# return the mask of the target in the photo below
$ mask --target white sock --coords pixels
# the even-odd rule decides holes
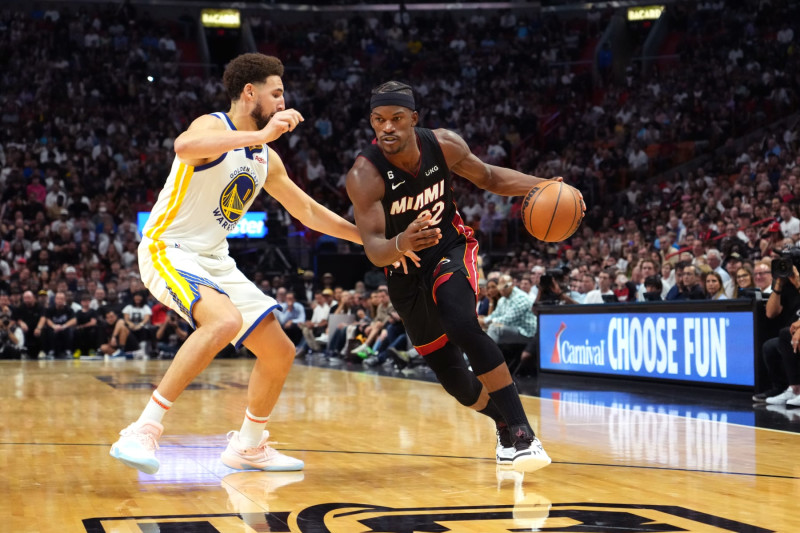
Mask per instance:
[[[256,447],[261,441],[269,416],[261,417],[253,415],[248,408],[246,411],[245,417],[239,433],[239,442],[248,447]]]
[[[161,423],[164,416],[173,404],[167,400],[156,390],[153,393],[147,405],[140,416],[138,421],[151,421]]]

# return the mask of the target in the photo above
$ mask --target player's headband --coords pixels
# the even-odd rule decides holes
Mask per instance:
[[[370,111],[374,110],[376,107],[392,105],[406,107],[412,110],[415,110],[415,102],[413,96],[397,92],[391,92],[387,93],[379,93],[371,96],[370,105]]]

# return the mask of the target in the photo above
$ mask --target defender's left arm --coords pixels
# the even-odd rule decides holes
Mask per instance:
[[[290,214],[310,229],[362,245],[360,234],[354,225],[318,203],[290,179],[280,158],[274,150],[269,149],[269,170],[266,182],[264,187],[265,191],[278,201]]]

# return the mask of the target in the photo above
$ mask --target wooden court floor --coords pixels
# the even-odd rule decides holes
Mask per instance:
[[[549,467],[524,477],[494,466],[494,431],[489,421],[456,404],[437,384],[365,373],[296,365],[269,425],[276,447],[307,462],[302,473],[234,472],[219,462],[227,430],[239,429],[251,360],[216,360],[180,398],[166,418],[159,454],[163,466],[156,476],[143,475],[113,460],[107,453],[119,430],[137,417],[168,362],[159,361],[22,361],[0,363],[0,532],[214,532],[381,533],[569,531],[574,532],[662,532],[667,531],[800,532],[800,435],[742,426],[701,417],[686,417],[650,410],[526,397],[522,401],[553,462]]]

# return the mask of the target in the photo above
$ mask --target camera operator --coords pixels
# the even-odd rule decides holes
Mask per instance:
[[[21,357],[21,350],[23,346],[23,337],[21,329],[17,326],[16,321],[12,320],[9,314],[3,313],[0,317],[0,359],[17,359]]]
[[[800,325],[797,314],[800,309],[800,275],[796,266],[800,261],[800,251],[793,250],[780,253],[780,257],[773,260],[771,270],[773,279],[772,290],[766,302],[766,315],[770,329],[778,332],[762,344],[762,354],[770,383],[768,389],[754,395],[752,399],[756,402],[765,402],[775,405],[782,405],[796,396],[789,385],[796,363],[795,348],[792,344],[793,335]]]
[[[650,302],[653,301],[662,301],[661,295],[663,290],[663,285],[659,276],[655,275],[651,275],[646,277],[644,281],[644,291],[642,294],[642,301]]]
[[[534,305],[541,304],[550,305],[573,304],[578,303],[569,295],[563,282],[563,273],[559,270],[549,270],[546,274],[541,276],[539,284],[540,288],[535,300]]]
[[[167,312],[167,317],[159,326],[155,334],[159,358],[172,358],[189,335],[188,324],[181,320],[175,312],[171,310]]]

